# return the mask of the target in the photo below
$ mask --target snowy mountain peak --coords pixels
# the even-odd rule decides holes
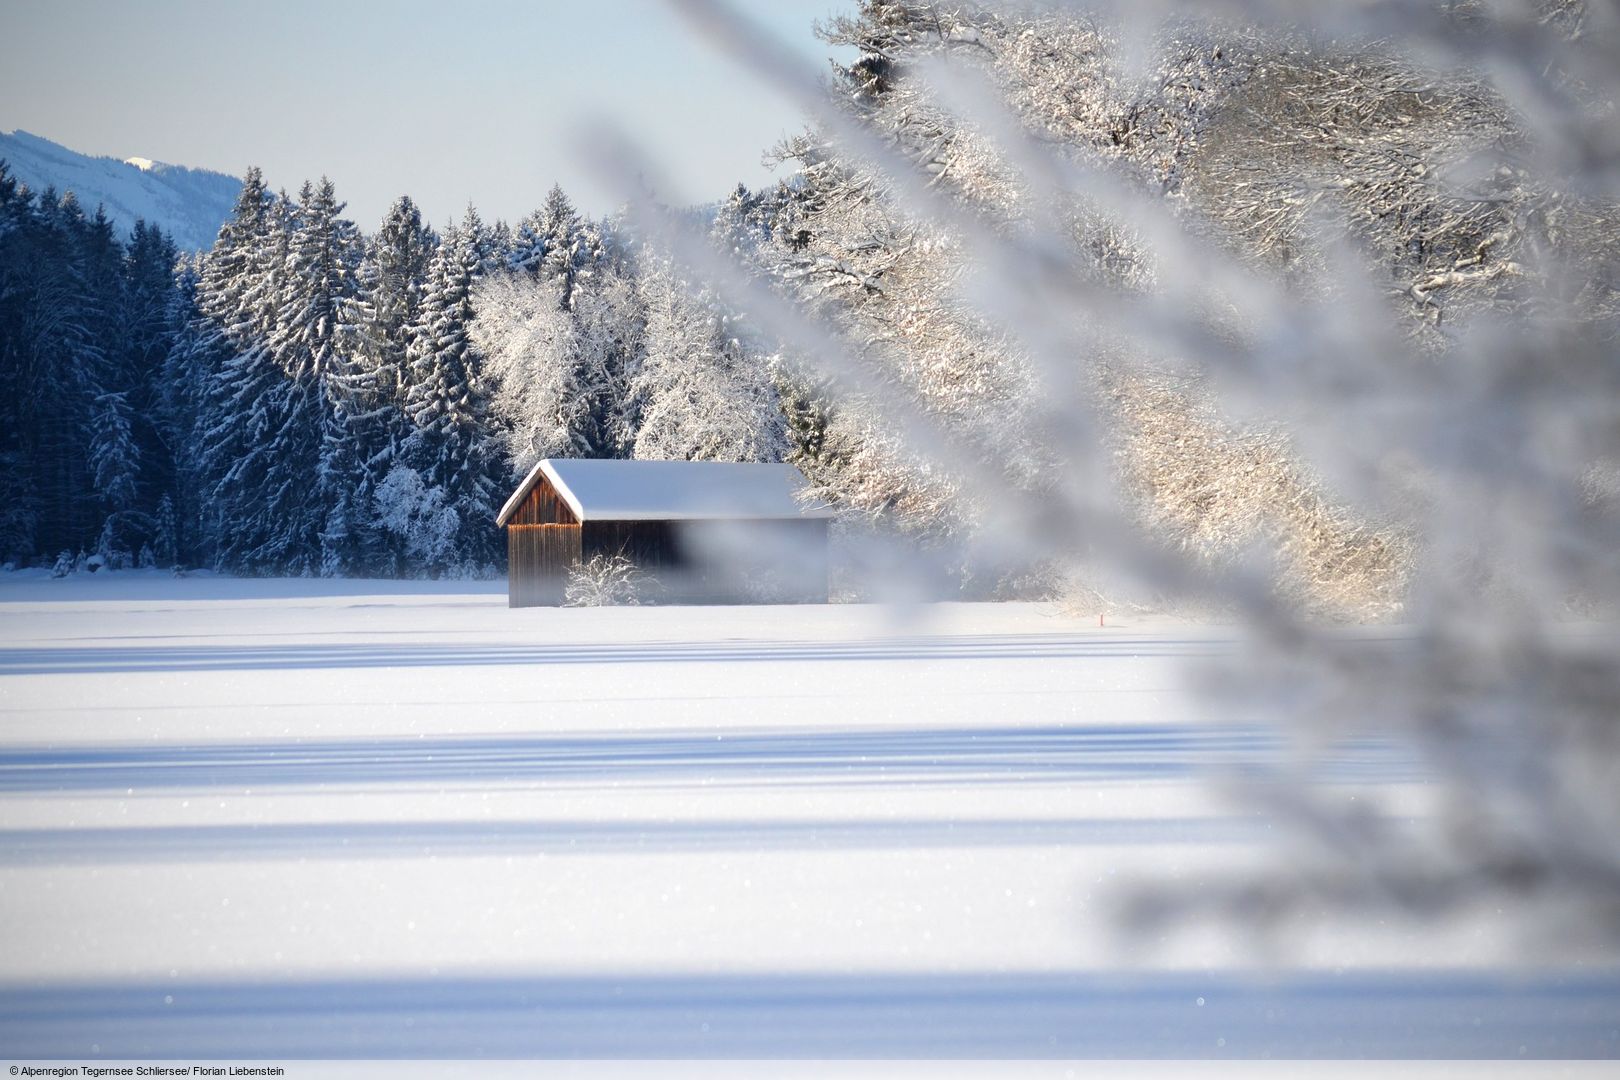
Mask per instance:
[[[25,131],[0,132],[0,156],[14,177],[38,193],[52,187],[60,193],[73,192],[88,214],[100,205],[121,232],[126,234],[140,218],[163,229],[183,251],[209,248],[229,215],[242,183],[237,178],[208,170],[185,168],[142,157],[122,158],[85,155]]]

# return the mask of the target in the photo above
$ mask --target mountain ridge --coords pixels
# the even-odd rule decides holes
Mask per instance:
[[[140,218],[163,229],[181,250],[196,251],[210,247],[231,210],[241,186],[241,180],[215,171],[168,164],[143,157],[123,159],[85,154],[21,129],[0,133],[0,160],[4,160],[13,177],[37,193],[53,186],[59,192],[72,191],[89,214],[100,204],[124,237]]]

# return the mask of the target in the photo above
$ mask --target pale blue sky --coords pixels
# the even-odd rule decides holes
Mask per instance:
[[[683,202],[718,199],[738,180],[754,185],[769,179],[759,157],[774,141],[802,126],[795,108],[745,77],[691,32],[660,0],[462,0],[458,2],[277,0],[251,4],[228,0],[0,0],[0,131],[21,128],[86,153],[150,158],[233,173],[258,163],[271,184],[294,189],[304,178],[331,175],[354,218],[369,232],[395,196],[409,192],[439,224],[473,200],[485,217],[515,219],[538,205],[554,180],[592,214],[612,208],[571,148],[579,117],[598,113],[616,118],[667,171]],[[855,7],[854,0],[742,0],[740,6],[823,68],[831,50],[811,33],[814,20]]]

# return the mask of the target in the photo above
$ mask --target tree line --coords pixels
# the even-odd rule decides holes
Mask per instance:
[[[349,221],[329,179],[292,194],[271,192],[258,169],[249,170],[231,217],[208,252],[182,258],[161,232],[142,223],[121,240],[100,212],[87,217],[71,194],[28,192],[0,165],[0,372],[4,429],[0,556],[12,562],[210,566],[239,574],[341,575],[491,574],[505,561],[493,515],[519,474],[545,455],[781,460],[790,450],[775,360],[738,318],[614,222],[584,218],[558,188],[518,225],[486,224],[473,207],[442,232],[428,225],[410,197],[399,198],[370,237]],[[737,199],[713,211],[718,223]]]

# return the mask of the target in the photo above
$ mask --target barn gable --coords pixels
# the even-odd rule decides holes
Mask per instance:
[[[528,480],[503,507],[497,519],[497,525],[509,527],[516,525],[578,525],[581,519],[544,474],[531,473],[532,483]]]

